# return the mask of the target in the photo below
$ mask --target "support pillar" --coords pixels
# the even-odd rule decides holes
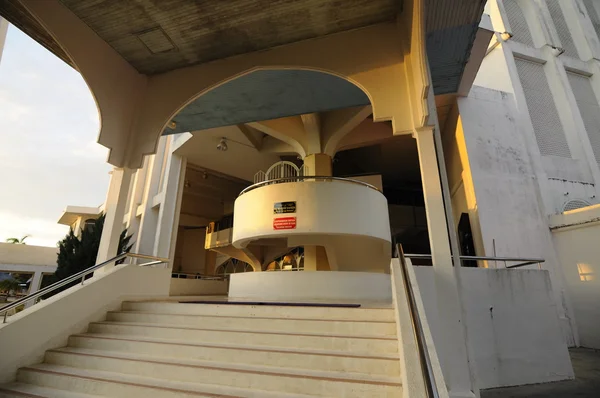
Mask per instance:
[[[312,154],[306,156],[304,160],[304,164],[308,169],[307,174],[317,176],[332,176],[332,159],[329,155],[322,153],[318,153]]]
[[[160,138],[156,154],[148,158],[148,168],[142,200],[143,210],[134,249],[135,253],[151,255],[153,252],[157,231],[159,212],[154,205],[154,197],[159,193],[161,180],[162,166],[169,141],[172,136]]]
[[[331,271],[325,248],[322,246],[304,246],[304,271]],[[304,164],[308,168],[307,173],[308,175],[321,176],[332,176],[332,159],[329,155],[322,153],[313,154],[307,155],[304,160]]]
[[[415,136],[417,143],[427,220],[428,231],[434,269],[438,313],[440,328],[434,335],[436,344],[442,364],[442,368],[450,397],[475,397],[477,389],[473,385],[467,347],[465,326],[459,290],[460,286],[459,280],[460,262],[454,268],[450,246],[447,219],[445,209],[433,128],[417,132]]]
[[[30,284],[29,290],[28,294],[32,294],[36,292],[40,289],[42,281],[43,275],[44,274],[40,271],[33,273],[33,278]],[[30,306],[34,304],[35,300],[31,300],[27,302],[26,301],[25,308],[29,308]]]
[[[164,258],[168,258],[172,267],[174,259],[177,234],[182,200],[187,159],[175,154],[171,153],[168,158],[164,177],[165,185],[163,190],[164,194],[160,208],[158,218],[158,224],[154,246],[153,255]]]
[[[133,170],[128,168],[115,168],[112,172],[109,187],[105,204],[105,219],[99,248],[96,263],[101,263],[117,255],[120,235],[123,230],[123,219],[125,214],[127,198]],[[102,270],[106,270],[114,265],[110,264]]]

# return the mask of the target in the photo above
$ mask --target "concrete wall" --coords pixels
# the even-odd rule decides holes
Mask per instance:
[[[169,295],[170,269],[160,268],[141,267],[134,265],[121,265],[104,272],[97,272],[95,276],[83,285],[79,284],[11,317],[8,323],[0,325],[0,382],[7,382],[15,379],[17,368],[41,362],[46,350],[67,345],[67,338],[72,334],[85,332],[89,323],[105,319],[106,312],[119,309],[123,300],[148,297],[165,296]]]
[[[600,247],[599,243],[600,231],[600,205],[596,205],[563,213],[550,218],[552,233],[562,269],[565,277],[567,290],[573,306],[579,339],[579,345],[592,348],[600,349]]]
[[[237,198],[235,204],[233,236],[233,245],[238,248],[243,248],[251,242],[274,238],[287,239],[287,247],[314,245],[323,246],[327,252],[328,263],[332,270],[347,271],[370,271],[389,272],[389,263],[391,256],[391,239],[389,215],[385,195],[373,189],[356,183],[338,181],[307,181],[299,183],[289,183],[269,185],[252,190]],[[296,213],[274,214],[273,207],[276,202],[296,201]],[[274,220],[281,217],[293,217],[295,225],[288,229],[275,229]]]
[[[36,246],[4,243],[0,243],[0,264],[12,264],[35,265],[56,265],[58,248]]]
[[[357,304],[364,300],[386,302],[390,303],[392,299],[390,276],[382,273],[313,271],[295,272],[278,271],[280,272],[252,272],[232,274],[230,280],[229,297],[275,300],[316,300],[320,299],[335,300],[354,300]]]
[[[172,278],[170,284],[170,296],[185,296],[208,295],[222,295],[227,294],[228,286],[228,281],[192,279],[188,279]]]
[[[574,377],[567,348],[560,331],[555,302],[552,296],[550,279],[547,271],[529,270],[501,270],[478,268],[462,268],[461,273],[463,290],[462,295],[467,331],[469,350],[477,378],[479,388],[488,388],[555,381]],[[444,342],[443,330],[437,323],[436,296],[433,267],[414,267],[425,309],[436,345]]]
[[[569,299],[564,289],[564,280],[552,240],[542,197],[542,193],[530,153],[524,139],[524,127],[519,121],[511,94],[477,87],[473,87],[469,97],[459,99],[457,103],[460,115],[456,120],[448,120],[446,130],[453,130],[458,146],[464,153],[461,158],[465,176],[465,185],[469,184],[472,190],[469,208],[476,210],[481,237],[481,255],[515,257],[542,258],[546,260],[542,268],[549,270],[564,337],[569,345],[575,344]]]
[[[184,229],[182,238],[183,242],[181,265],[181,272],[186,273],[205,273],[206,251],[204,248],[205,236],[205,228],[199,229]]]

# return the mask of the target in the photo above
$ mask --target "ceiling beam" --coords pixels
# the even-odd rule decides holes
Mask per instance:
[[[323,152],[332,156],[334,155],[340,142],[344,136],[351,132],[355,128],[372,113],[371,105],[362,107],[354,107],[341,109],[324,113],[323,116],[322,140]]]
[[[264,133],[250,126],[243,124],[235,125],[257,151],[260,151],[262,148],[262,142],[264,137]]]
[[[299,116],[292,116],[283,118],[247,123],[248,126],[252,127],[288,144],[293,147],[295,152],[299,154],[303,157],[306,155],[306,151],[303,145],[305,135],[303,122]]]

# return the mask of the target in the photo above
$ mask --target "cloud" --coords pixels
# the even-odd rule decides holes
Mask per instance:
[[[80,74],[14,27],[10,25],[0,67],[0,242],[9,237],[32,235],[28,242],[53,246],[66,234],[66,228],[56,223],[66,205],[97,206],[104,201],[108,185],[111,166],[106,163],[108,150],[96,143],[99,127],[99,121],[95,101]]]

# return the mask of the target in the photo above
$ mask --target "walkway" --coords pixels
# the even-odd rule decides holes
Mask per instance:
[[[485,390],[481,392],[481,398],[582,398],[595,398],[600,397],[600,350],[596,350],[580,348],[570,349],[570,354],[576,377],[574,380],[551,383],[531,385]]]

